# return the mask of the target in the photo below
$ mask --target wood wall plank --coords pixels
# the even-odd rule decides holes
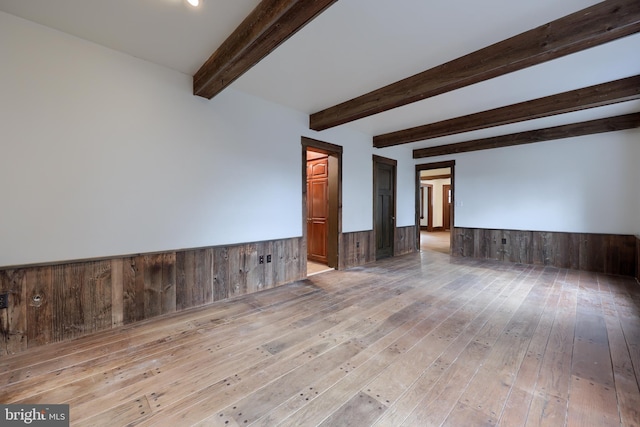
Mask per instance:
[[[153,255],[145,255],[144,258],[145,267],[142,272],[137,273],[142,277],[144,289],[144,318],[156,317],[162,313],[162,266],[163,254],[155,254]]]
[[[180,251],[176,253],[175,271],[176,269],[176,310],[179,311],[183,310],[188,307],[186,302],[187,296],[187,291],[188,287],[187,284],[186,265],[187,251]]]
[[[263,272],[264,288],[266,289],[274,287],[274,272],[273,251],[274,244],[270,241],[268,241],[263,243],[262,253],[265,255],[264,274]],[[271,262],[267,262],[266,257],[267,255],[271,255]],[[306,253],[306,248],[305,251],[301,253]]]
[[[18,269],[16,270],[10,270],[0,271],[0,292],[8,294],[8,308],[0,311],[0,356],[18,353],[27,349],[27,338],[26,327],[27,323],[26,302],[26,271]]]
[[[244,253],[241,246],[234,246],[229,248],[229,282],[230,286],[229,291],[229,297],[234,297],[246,294],[246,274],[243,268],[244,263],[242,259],[244,255]]]
[[[162,298],[161,296],[162,307],[161,312],[164,314],[171,313],[176,311],[176,302],[177,298],[176,291],[176,252],[162,254]]]
[[[207,283],[209,278],[210,278],[211,272],[210,262],[208,262],[206,249],[198,249],[194,251],[194,259],[193,270],[194,278],[191,306],[200,306],[212,301],[212,291],[211,286]]]
[[[123,315],[124,323],[127,324],[134,322],[139,321],[144,319],[144,280],[142,272],[144,272],[145,264],[143,255],[134,257],[125,258],[123,268],[123,286],[124,298],[123,309],[124,313]]]
[[[123,272],[124,264],[123,259],[112,259],[111,262],[112,292],[111,299],[112,303],[111,322],[112,327],[122,326],[124,323],[124,309],[123,304],[124,300],[123,277]]]
[[[52,266],[44,266],[42,267],[36,267],[27,271],[26,287],[27,291],[26,295],[27,311],[27,344],[29,348],[50,343],[53,337],[53,333],[52,286]]]
[[[228,248],[224,247],[214,248],[213,261],[215,267],[214,271],[213,280],[214,294],[213,292],[214,301],[224,300],[228,298],[230,294],[229,289],[229,273]]]
[[[635,276],[638,282],[640,282],[640,236],[636,236],[636,245],[635,270],[636,274]]]
[[[53,315],[53,341],[61,341],[79,336],[84,333],[85,319],[83,308],[83,299],[84,279],[85,268],[81,263],[52,266]]]
[[[264,287],[264,264],[259,264],[258,259],[258,251],[263,256],[263,249],[261,244],[248,244],[242,246],[243,250],[242,263],[242,270],[246,272],[246,293],[255,293]],[[265,257],[265,263],[266,261],[266,255]]]
[[[452,255],[457,256],[471,257],[528,264],[544,265],[619,275],[634,276],[636,271],[637,244],[634,236],[622,235],[510,230],[476,229],[456,227],[453,231],[453,244]]]

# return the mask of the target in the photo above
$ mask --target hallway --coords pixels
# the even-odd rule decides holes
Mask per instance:
[[[424,230],[420,230],[420,251],[434,251],[446,254],[450,254],[450,231],[442,231],[428,232]]]

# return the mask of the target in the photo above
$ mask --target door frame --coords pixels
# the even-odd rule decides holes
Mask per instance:
[[[427,218],[427,223],[426,230],[430,232],[433,231],[433,184],[424,184],[420,183],[420,213],[419,220],[424,219],[424,208],[425,202],[428,207]],[[425,198],[424,194],[424,190],[427,189],[427,194]],[[421,220],[418,224],[418,228],[421,229],[422,225],[420,224]]]
[[[451,229],[451,217],[450,212],[452,204],[453,199],[451,198],[453,193],[451,188],[451,184],[443,184],[442,188],[443,192],[442,204],[443,212],[443,228],[445,231]],[[445,223],[446,214],[449,213],[449,217]],[[447,228],[447,221],[449,226]]]
[[[396,220],[397,178],[397,160],[387,158],[375,155],[373,155],[373,192],[372,196],[373,200],[373,236],[374,242],[377,242],[376,229],[376,214],[378,207],[376,190],[377,174],[377,164],[385,164],[391,166],[393,169],[393,199],[392,216],[391,239],[391,257],[395,256]],[[376,260],[377,256],[377,246],[376,249]]]
[[[415,220],[418,225],[416,228],[416,247],[420,249],[420,198],[420,194],[419,190],[421,185],[420,172],[424,170],[429,170],[445,168],[450,168],[451,174],[451,192],[450,221],[450,253],[452,253],[453,247],[454,231],[455,225],[454,221],[455,201],[455,160],[448,161],[422,164],[417,164],[415,167],[415,201],[416,205],[415,214]]]
[[[302,136],[301,140],[302,150],[302,250],[301,256],[305,256],[305,266],[307,259],[307,170],[307,151],[313,151],[329,155],[329,182],[328,199],[329,203],[328,210],[327,255],[327,263],[329,267],[336,269],[339,267],[339,257],[341,252],[340,241],[340,236],[342,232],[342,161],[343,147],[341,146]]]

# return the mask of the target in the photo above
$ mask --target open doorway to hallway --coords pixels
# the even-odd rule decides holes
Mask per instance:
[[[443,253],[450,254],[450,231],[434,231],[430,232],[426,230],[420,230],[420,251],[434,251]]]
[[[341,228],[341,167],[342,147],[308,138],[302,137],[303,153],[303,234],[307,263],[307,276],[338,268],[339,236]]]
[[[418,244],[421,250],[430,250],[451,254],[451,231],[454,219],[453,212],[453,206],[454,162],[441,162],[437,163],[416,166],[417,191],[416,204],[416,221],[418,225]]]

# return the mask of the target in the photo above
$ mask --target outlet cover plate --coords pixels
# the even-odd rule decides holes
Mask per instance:
[[[4,309],[8,308],[8,293],[4,293],[0,294],[0,309]]]

